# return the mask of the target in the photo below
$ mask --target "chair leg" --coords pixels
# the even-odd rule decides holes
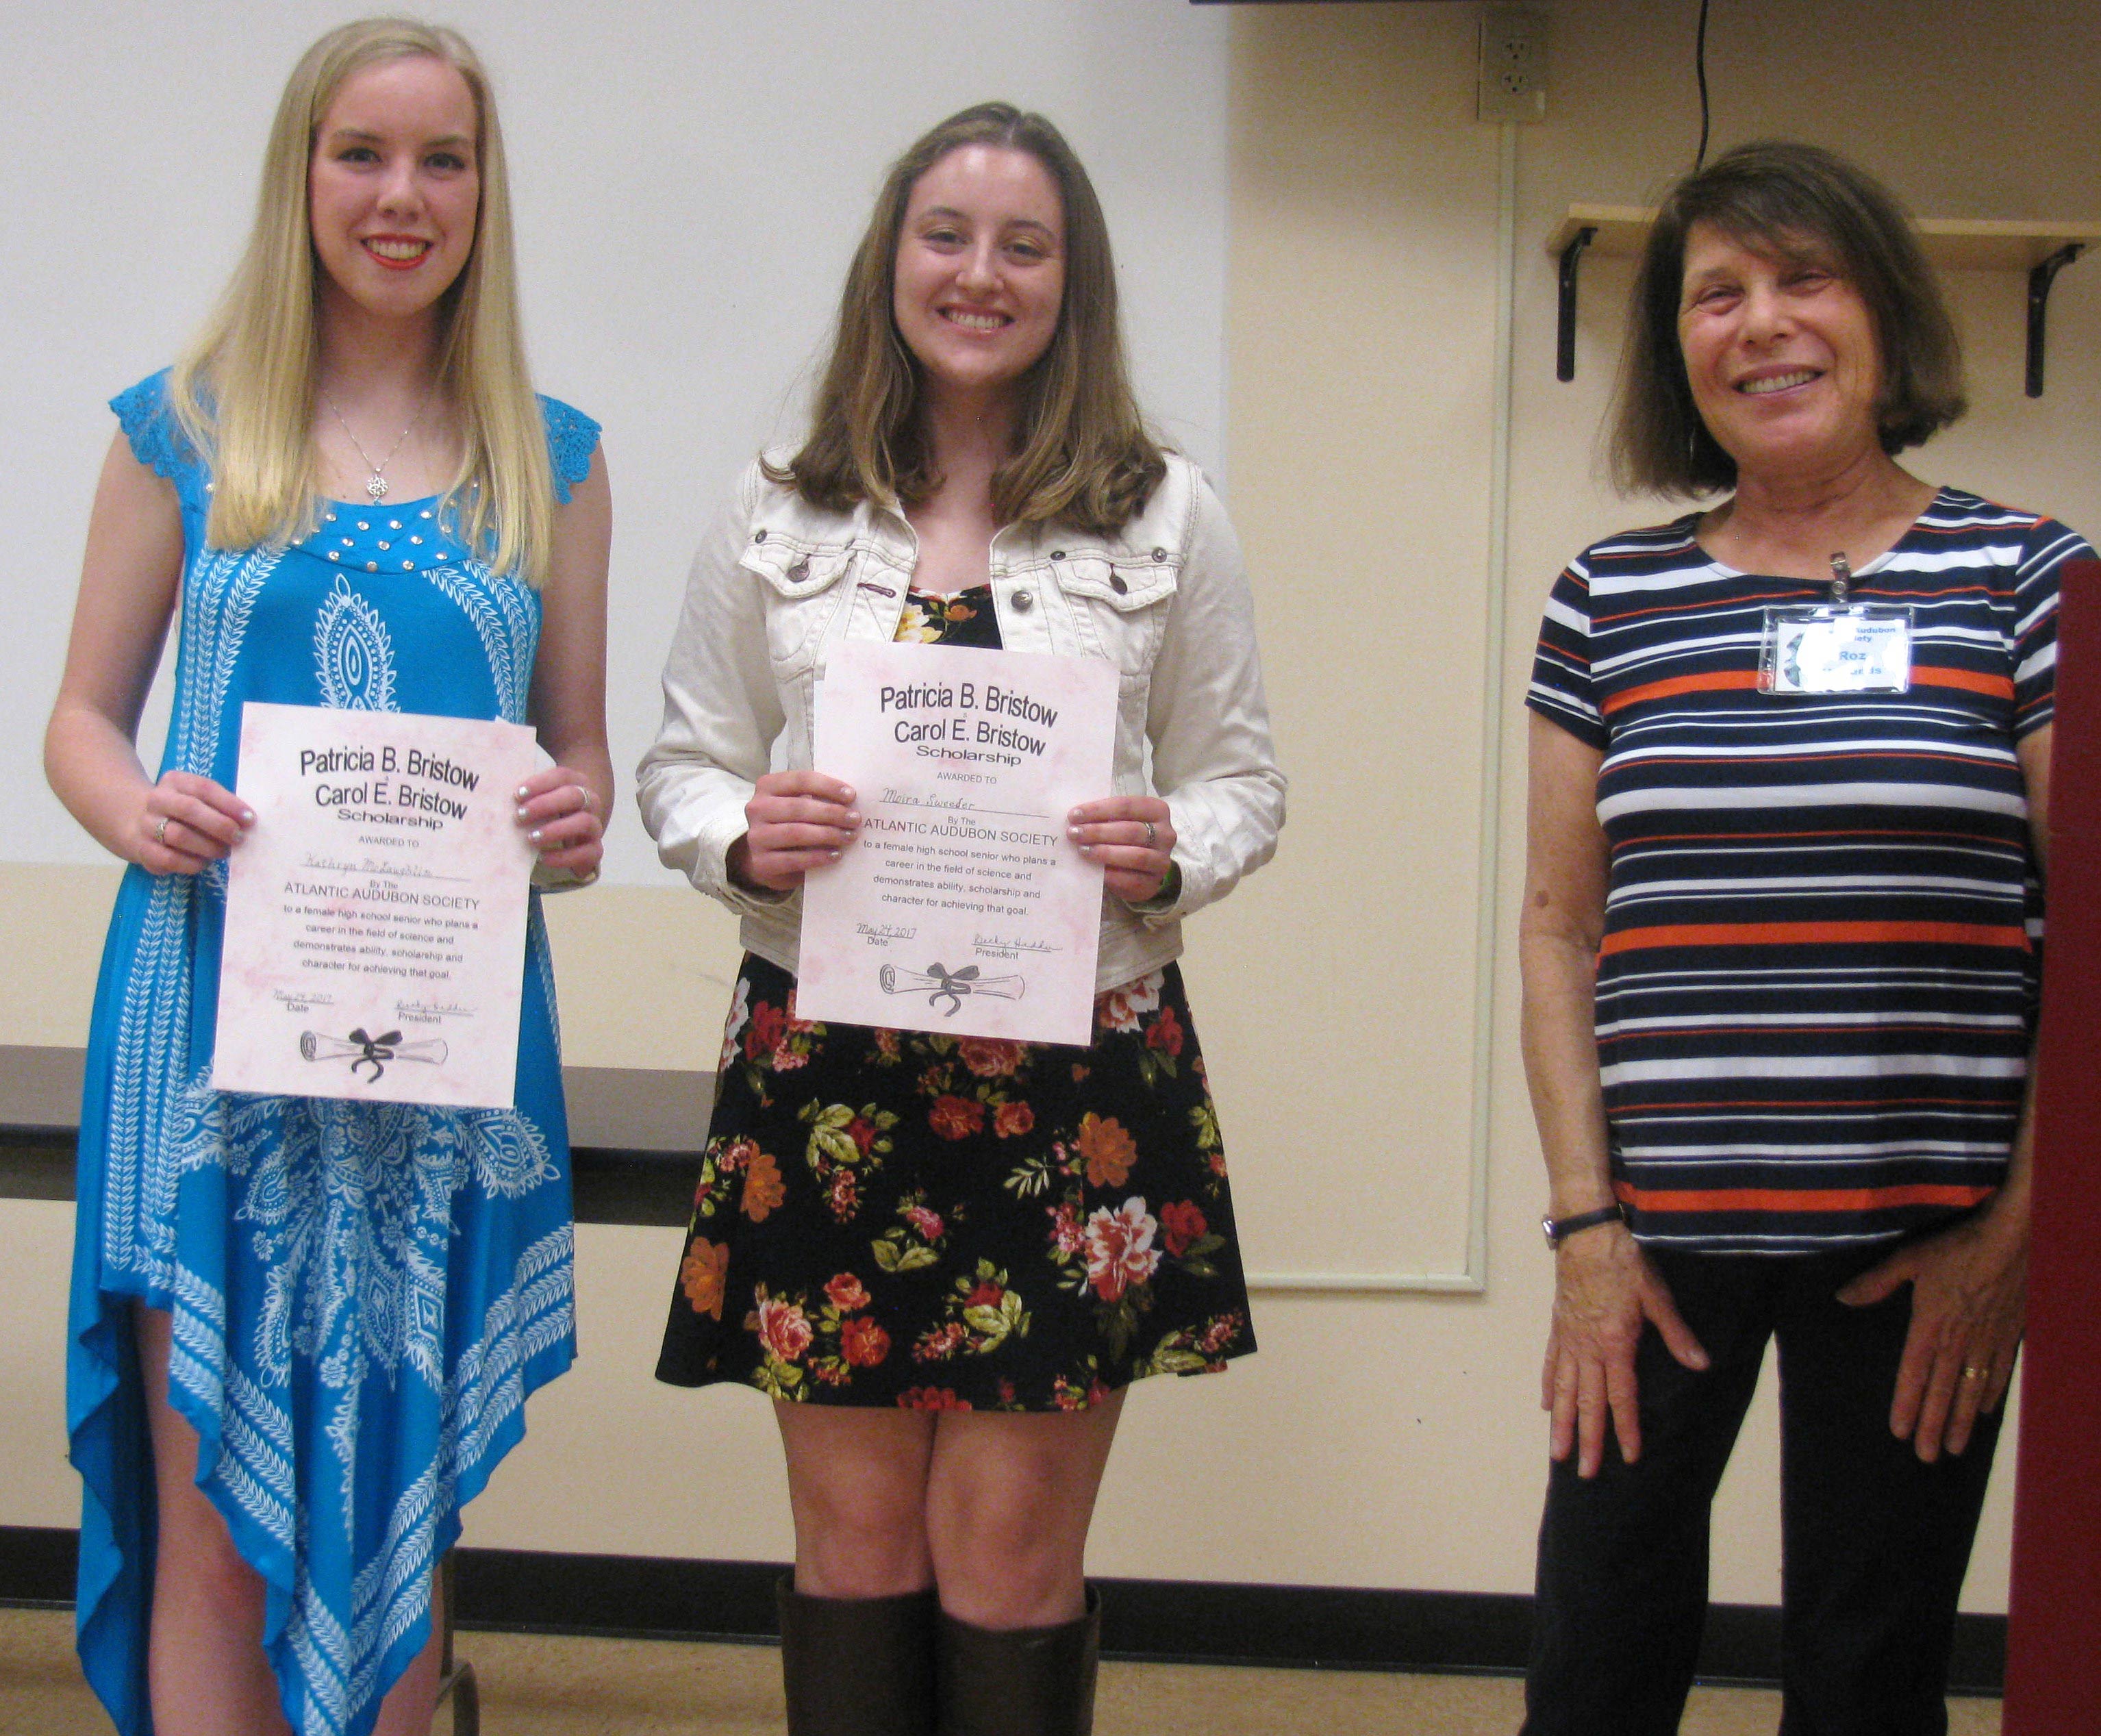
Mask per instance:
[[[480,1736],[478,1685],[472,1664],[462,1663],[447,1672],[441,1681],[438,1694],[438,1704],[442,1706],[449,1696],[453,1709],[452,1736]]]
[[[940,1618],[937,1656],[939,1708],[938,1736],[1092,1736],[1101,1615],[1098,1594],[1088,1588],[1086,1614],[1072,1622],[1042,1628],[1006,1631],[982,1628],[943,1613]]]
[[[453,1709],[453,1736],[480,1736],[478,1685],[472,1664],[457,1662],[454,1651],[456,1592],[456,1566],[453,1552],[448,1551],[439,1567],[441,1635],[440,1676],[436,1704],[442,1707],[449,1697]]]

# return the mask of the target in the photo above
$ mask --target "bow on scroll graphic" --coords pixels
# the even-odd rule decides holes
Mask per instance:
[[[975,964],[949,972],[939,962],[930,964],[927,973],[903,970],[887,963],[881,967],[878,981],[886,994],[928,993],[931,1008],[946,998],[950,1003],[946,1016],[953,1017],[960,1009],[963,999],[972,994],[1015,1000],[1023,998],[1026,980],[1018,975],[981,978]]]
[[[404,1042],[400,1030],[388,1031],[374,1038],[360,1027],[354,1029],[345,1040],[310,1031],[303,1033],[299,1044],[303,1058],[312,1062],[347,1059],[353,1075],[368,1064],[374,1069],[367,1083],[375,1082],[383,1075],[386,1063],[395,1061],[413,1061],[441,1065],[447,1057],[447,1046],[442,1039],[434,1038]]]

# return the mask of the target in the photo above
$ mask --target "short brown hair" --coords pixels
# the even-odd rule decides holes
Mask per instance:
[[[1090,179],[1063,136],[1047,119],[1001,102],[966,108],[928,131],[891,165],[847,277],[832,353],[815,398],[811,435],[785,467],[767,474],[821,508],[846,512],[863,500],[901,507],[930,498],[940,484],[918,419],[918,368],[896,325],[893,308],[896,253],[911,192],[918,178],[952,150],[981,143],[1023,151],[1038,160],[1059,187],[1064,215],[1065,279],[1057,326],[1049,347],[1024,376],[1015,450],[992,477],[993,512],[1001,524],[1063,522],[1088,531],[1112,535],[1139,512],[1166,471],[1161,450],[1146,431],[1129,383],[1118,323],[1116,279],[1105,221]]]
[[[1710,434],[1695,406],[1680,348],[1678,324],[1687,236],[1695,223],[1709,222],[1741,243],[1831,264],[1865,302],[1876,336],[1882,381],[1878,418],[1882,447],[1889,454],[1919,445],[1962,415],[1966,405],[1959,341],[1934,277],[1900,201],[1865,171],[1829,150],[1786,140],[1745,144],[1679,183],[1662,203],[1641,259],[1629,312],[1611,442],[1613,476],[1623,490],[1693,495],[1733,487],[1737,466]]]

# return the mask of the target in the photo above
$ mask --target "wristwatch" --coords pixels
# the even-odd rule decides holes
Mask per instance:
[[[1550,1216],[1541,1218],[1541,1227],[1548,1247],[1555,1249],[1569,1237],[1582,1230],[1609,1222],[1626,1223],[1628,1216],[1623,1205],[1616,1202],[1608,1207],[1559,1219]]]

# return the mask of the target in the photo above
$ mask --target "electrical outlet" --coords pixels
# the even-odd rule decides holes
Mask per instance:
[[[1477,118],[1485,122],[1537,122],[1546,117],[1548,91],[1548,17],[1542,12],[1518,7],[1485,6],[1480,17]]]

